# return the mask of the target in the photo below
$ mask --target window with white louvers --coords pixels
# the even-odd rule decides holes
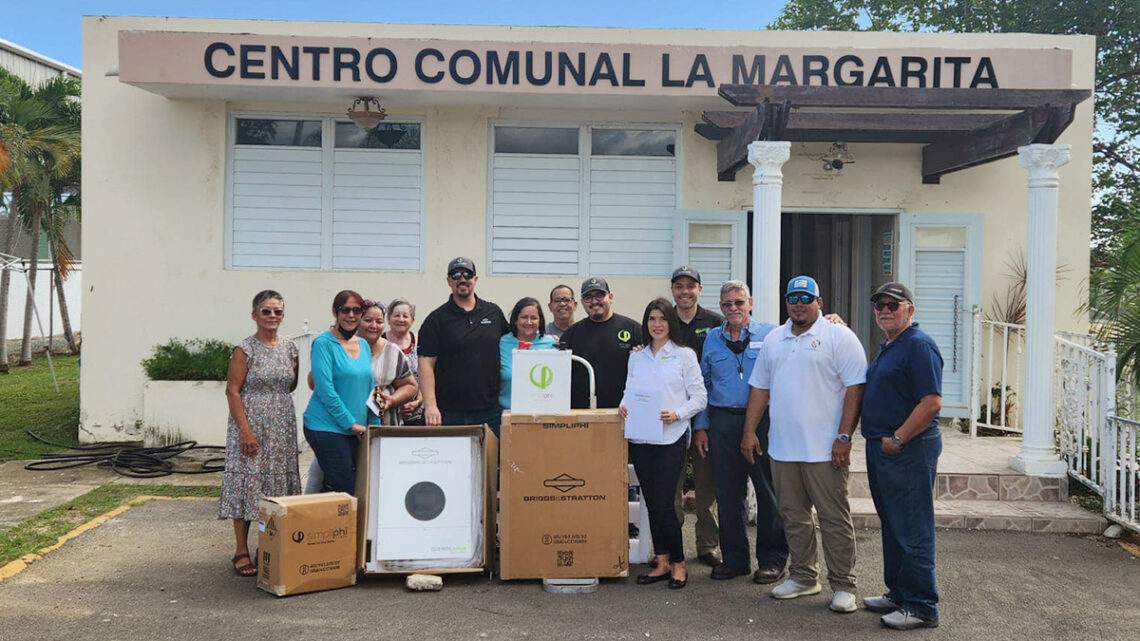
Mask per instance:
[[[422,270],[422,158],[419,123],[384,122],[370,133],[330,117],[298,120],[235,116],[231,160],[228,266],[233,268],[416,271]]]
[[[677,206],[675,147],[676,129],[632,129],[496,125],[493,131],[490,243],[493,273],[527,275],[574,275],[597,274],[612,277],[666,277],[671,269],[673,216]]]

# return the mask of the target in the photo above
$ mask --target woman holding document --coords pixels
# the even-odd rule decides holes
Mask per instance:
[[[656,558],[650,574],[637,576],[638,585],[667,580],[669,589],[685,588],[687,577],[681,531],[674,507],[674,494],[678,479],[683,469],[688,448],[690,420],[706,407],[706,391],[695,352],[683,346],[679,320],[671,304],[662,297],[649,302],[644,314],[642,325],[646,348],[630,355],[625,393],[619,411],[626,420],[626,435],[630,442],[630,456],[645,497]]]

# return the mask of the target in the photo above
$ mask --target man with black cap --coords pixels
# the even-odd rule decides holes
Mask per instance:
[[[474,292],[478,279],[474,261],[465,257],[456,257],[447,266],[447,282],[452,293],[447,301],[428,315],[421,328],[418,343],[420,387],[424,402],[426,425],[466,425],[487,423],[497,436],[502,416],[498,400],[500,384],[499,344],[501,336],[510,330],[502,310],[495,304],[477,297]]]
[[[864,599],[865,608],[885,615],[880,620],[884,626],[903,630],[937,626],[939,619],[935,569],[935,529],[933,495],[937,463],[943,445],[937,419],[941,408],[942,357],[935,341],[912,321],[915,308],[912,292],[899,282],[882,285],[872,296],[876,323],[887,335],[874,361],[868,366],[860,428],[865,438],[868,480],[881,527],[886,594]]]
[[[671,279],[671,291],[680,323],[684,345],[694,350],[699,361],[702,355],[705,338],[710,330],[721,326],[725,319],[717,313],[702,307],[698,303],[702,290],[701,276],[696,268],[685,265],[674,270]],[[716,506],[711,461],[706,452],[698,452],[698,445],[694,439],[688,454],[695,488],[696,518],[696,541],[698,558],[707,565],[715,567],[721,563],[719,528],[715,514]],[[675,505],[679,521],[684,524],[683,494],[686,475],[681,474],[676,490]]]
[[[571,326],[562,336],[559,345],[588,361],[594,369],[598,408],[617,408],[623,396],[627,374],[629,353],[632,348],[642,344],[642,327],[637,321],[612,312],[613,295],[605,278],[591,277],[582,282],[580,298],[588,316]],[[576,363],[572,370],[571,403],[573,408],[589,408],[589,383],[585,369]]]

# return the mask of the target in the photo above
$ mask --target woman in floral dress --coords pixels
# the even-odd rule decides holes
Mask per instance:
[[[257,572],[248,547],[249,522],[257,520],[260,497],[300,494],[301,486],[298,468],[296,416],[291,392],[296,388],[298,369],[298,351],[294,342],[278,337],[278,329],[284,317],[283,297],[275,291],[265,290],[254,296],[252,316],[258,330],[235,346],[228,369],[226,392],[230,415],[228,423],[225,472],[222,480],[219,504],[219,519],[232,519],[236,542],[235,553],[230,563],[239,576],[255,576]]]

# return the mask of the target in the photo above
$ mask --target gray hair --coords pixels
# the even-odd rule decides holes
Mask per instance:
[[[282,295],[276,291],[267,289],[257,293],[253,299],[252,304],[252,308],[254,312],[257,312],[262,303],[266,300],[271,299],[275,299],[279,301],[284,305],[284,300]]]
[[[393,313],[397,306],[403,305],[407,306],[413,319],[416,318],[416,306],[407,300],[400,298],[394,298],[388,305],[387,309],[389,314]]]
[[[747,298],[751,298],[750,290],[747,284],[739,280],[727,280],[722,285],[720,291],[720,296],[722,297],[726,294],[733,291],[742,291]]]

